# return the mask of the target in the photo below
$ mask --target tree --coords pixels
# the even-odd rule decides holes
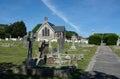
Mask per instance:
[[[18,21],[10,25],[9,31],[10,29],[11,31],[10,33],[12,37],[17,38],[18,36],[22,37],[27,34],[26,29],[25,23],[22,21]]]
[[[4,28],[0,28],[0,38],[5,38],[5,32]]]
[[[76,35],[78,38],[78,34],[76,32],[72,31],[66,31],[66,37],[67,39],[71,39],[72,35]]]
[[[118,37],[117,34],[111,33],[107,33],[103,34],[95,34],[90,36],[89,39],[89,44],[93,44],[100,45],[101,43],[101,41],[104,41],[102,42],[107,44],[105,45],[115,45],[117,41]]]
[[[42,24],[37,24],[32,31],[33,33],[37,33],[36,32]]]
[[[88,40],[89,44],[91,44],[100,45],[101,43],[102,35],[100,34],[94,34],[89,37],[89,42]]]
[[[1,24],[0,25],[0,38],[4,39],[5,37],[9,38],[10,36],[10,35],[15,38],[19,37],[18,36],[22,37],[27,34],[26,29],[25,23],[22,21],[18,21],[14,23],[9,25]]]
[[[4,38],[8,36],[7,32],[8,26],[9,25],[1,24],[0,25],[0,38],[4,39]]]
[[[118,39],[118,35],[113,33],[107,33],[105,34],[104,35],[104,43],[106,43],[106,45],[116,45]]]

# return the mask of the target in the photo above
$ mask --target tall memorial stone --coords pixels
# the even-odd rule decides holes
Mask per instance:
[[[29,43],[28,38],[24,38],[23,41],[23,47],[27,47],[28,48],[29,47]]]
[[[31,65],[32,63],[31,64],[32,60],[32,53],[33,41],[33,33],[29,33],[29,35],[27,39],[28,43],[29,43],[28,48],[27,63],[27,65]]]
[[[76,49],[75,45],[75,41],[76,37],[75,35],[72,35],[71,40],[72,38],[72,44],[71,49]]]
[[[58,65],[61,65],[61,59],[60,50],[64,49],[63,48],[64,42],[63,38],[59,37],[57,39],[58,46],[57,51],[57,58],[58,58],[56,62],[60,64]]]
[[[58,49],[59,51],[63,49],[64,47],[64,38],[60,37],[58,37],[57,41],[58,45]]]

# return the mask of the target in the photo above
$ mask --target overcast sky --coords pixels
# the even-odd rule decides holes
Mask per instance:
[[[17,21],[24,21],[27,27],[27,31],[31,31],[38,23],[43,23],[44,19],[44,17],[48,17],[49,22],[50,22],[56,25],[57,26],[61,25],[66,27],[67,30],[70,30],[75,31],[80,35],[84,37],[87,37],[93,33],[115,33],[120,34],[120,0],[1,0],[0,3],[0,24],[10,24]]]

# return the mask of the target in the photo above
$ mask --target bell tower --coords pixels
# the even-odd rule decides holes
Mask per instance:
[[[48,18],[46,16],[44,19],[44,23],[48,23]]]

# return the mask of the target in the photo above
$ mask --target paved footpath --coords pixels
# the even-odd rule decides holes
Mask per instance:
[[[95,71],[104,73],[110,75],[114,76],[118,78],[120,78],[120,58],[114,53],[113,52],[108,46],[99,46],[96,52],[96,53],[92,59],[87,69],[85,70],[88,71],[93,71],[91,72]]]

